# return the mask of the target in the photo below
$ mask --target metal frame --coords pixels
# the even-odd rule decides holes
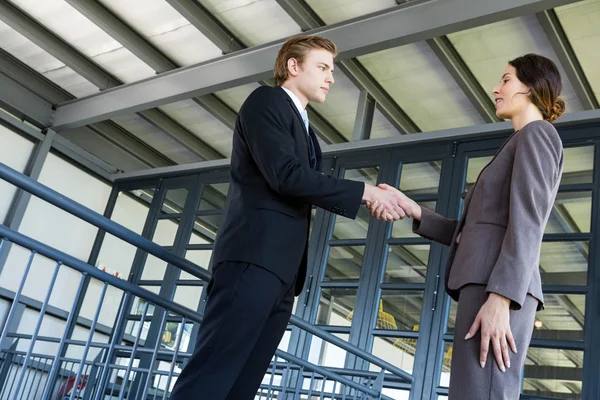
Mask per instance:
[[[599,102],[595,95],[571,45],[556,13],[554,10],[547,10],[535,14],[538,20],[550,42],[570,82],[573,86],[575,92],[583,107],[587,110],[600,108]]]
[[[75,127],[177,101],[214,92],[226,88],[270,78],[272,73],[272,63],[282,42],[278,42],[239,51],[214,60],[170,72],[139,82],[107,90],[99,94],[86,97],[57,107],[53,128],[57,131]],[[482,25],[525,14],[537,12],[576,1],[572,0],[507,0],[503,2],[481,2],[474,0],[450,0],[442,2],[423,0],[408,3],[406,7],[374,14],[345,23],[311,31],[332,39],[339,46],[339,61],[383,49],[443,35],[459,30]]]
[[[121,86],[123,82],[105,70],[46,28],[40,24],[20,9],[8,2],[4,1],[0,3],[0,19],[44,50],[78,73],[102,90]],[[140,116],[201,159],[214,159],[223,158],[223,155],[201,140],[191,132],[158,109],[146,109],[145,111],[141,110]]]

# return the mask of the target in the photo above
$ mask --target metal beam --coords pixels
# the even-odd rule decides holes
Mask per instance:
[[[51,124],[54,111],[52,104],[41,98],[9,77],[0,72],[0,106],[22,120],[25,120],[41,128],[49,126]]]
[[[550,42],[559,60],[583,107],[587,110],[600,108],[600,106],[582,68],[562,26],[555,11],[553,10],[546,10],[535,14],[538,20]]]
[[[246,48],[246,45],[240,40],[222,24],[218,21],[205,9],[198,2],[186,0],[168,0],[169,3],[187,19],[190,23],[196,27],[215,44],[220,47],[224,54],[231,52],[231,44],[233,43],[235,50],[241,50]],[[205,108],[210,113],[233,130],[237,114],[226,105],[217,97],[213,95],[209,99],[207,94],[193,99],[198,104]],[[348,140],[309,105],[307,109],[311,124],[319,136],[327,143],[342,143]],[[268,78],[258,82],[262,85],[274,86],[275,84],[272,75]]]
[[[360,89],[366,89],[373,99],[375,99],[377,107],[384,114],[401,134],[421,132],[416,125],[358,60],[354,59],[349,59],[336,63],[339,69]],[[326,26],[326,24],[306,2],[305,0],[277,0],[277,2],[304,31],[308,31]]]
[[[353,141],[368,140],[370,137],[375,107],[375,101],[372,99],[367,91],[363,89],[360,93],[354,125]]]
[[[354,59],[342,61],[337,63],[340,70],[344,72],[357,87],[365,89],[375,101],[377,107],[396,129],[402,134],[417,133],[421,131],[414,121],[405,113],[395,101],[358,60]]]
[[[203,7],[199,2],[192,0],[167,0],[167,2],[208,38],[216,45],[220,48],[224,55],[233,52],[246,48],[247,46],[242,42]]]
[[[7,1],[0,1],[0,19],[44,50],[84,77],[102,90],[120,86],[124,83],[105,70],[43,26],[20,9]],[[163,131],[166,135],[170,136],[200,158],[209,159],[225,157],[170,118],[160,112],[164,116],[158,121],[151,121],[156,126],[170,125],[179,127],[174,131]],[[171,122],[165,123],[164,118],[168,118]],[[159,114],[150,112],[151,116]],[[58,132],[58,129],[53,129]]]
[[[58,107],[54,125],[55,130],[71,128],[185,99],[268,78],[272,75],[273,61],[283,41],[279,41],[226,55],[218,59],[173,71],[145,80],[105,91]],[[450,0],[440,1],[423,0],[408,3],[406,7],[396,8],[330,27],[325,27],[314,32],[332,39],[340,50],[338,60],[343,60],[387,48],[399,46],[465,29],[487,24],[522,15],[542,11],[555,6],[576,2],[578,0],[511,0],[488,2],[476,0]]]
[[[501,120],[496,115],[495,107],[491,99],[477,80],[452,44],[446,35],[436,38],[428,39],[427,43],[447,70],[482,117],[485,122],[500,122]]]
[[[92,22],[112,37],[156,71],[160,73],[174,69],[178,67],[174,62],[169,59],[148,42],[144,37],[130,27],[107,8],[97,1],[93,0],[66,0],[66,2],[86,17]]]
[[[121,170],[124,165],[130,166],[127,170],[140,170],[139,160],[145,167],[143,168],[166,166],[176,164],[174,162],[144,143],[127,131],[111,121],[105,121],[77,129],[75,134],[86,137],[75,137],[73,133],[68,131],[60,132],[61,136],[67,137],[74,143],[90,142],[92,147],[82,147],[90,152],[93,148],[96,155],[102,155],[107,154],[111,157],[126,157],[120,160]],[[0,74],[7,74],[10,78],[49,102],[55,104],[73,100],[75,97],[5,51],[0,50]],[[115,149],[110,153],[98,152],[97,144],[106,148],[106,140],[110,141],[113,145],[118,147],[119,154],[113,154]],[[60,145],[61,140],[55,140],[54,144],[73,155],[73,148]],[[129,157],[133,157],[136,161],[130,162]]]
[[[499,122],[495,123],[485,124],[420,133],[416,135],[403,135],[389,138],[373,139],[367,141],[342,143],[328,146],[322,153],[326,156],[338,155],[351,152],[381,149],[387,149],[394,147],[411,146],[441,141],[464,140],[473,140],[488,137],[492,135],[509,133],[514,130],[510,122]],[[114,176],[112,180],[142,179],[140,178],[163,176],[175,176],[183,174],[192,174],[203,171],[230,167],[230,159],[214,161],[201,162],[162,168],[150,171],[135,171]],[[566,114],[553,124],[558,128],[575,126],[600,122],[600,110],[592,110]]]
[[[92,22],[101,28],[114,39],[159,73],[163,73],[181,67],[158,49],[121,19],[99,2],[88,0],[65,0],[72,6],[84,15]],[[235,113],[223,103],[215,95],[207,95],[193,100],[222,122],[232,129],[236,117]],[[217,158],[222,158],[223,155],[209,154],[208,159]]]

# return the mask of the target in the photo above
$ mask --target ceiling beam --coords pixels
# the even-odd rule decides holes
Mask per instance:
[[[495,105],[470,70],[450,41],[447,36],[444,36],[428,39],[427,43],[436,55],[446,69],[484,120],[489,123],[502,121],[496,115]]]
[[[138,82],[115,88],[65,104],[59,105],[55,118],[54,129],[62,129],[78,126],[162,105],[269,78],[272,74],[273,62],[283,41],[278,41],[229,54],[217,59],[169,72]],[[417,1],[408,3],[406,7],[396,8],[343,23],[313,31],[334,41],[340,50],[338,59],[342,61],[356,56],[432,38],[465,29],[488,24],[502,20],[541,11],[578,0],[510,0],[483,2],[479,0],[445,0],[441,1]]]
[[[69,4],[85,16],[92,22],[103,30],[114,39],[134,54],[157,72],[162,73],[176,69],[181,67],[158,49],[151,43],[111,11],[99,2],[87,0],[66,0]],[[236,117],[235,112],[223,103],[214,95],[206,95],[193,100],[226,125],[232,129]]]
[[[205,36],[226,54],[240,50],[245,49],[247,46],[222,24],[207,10],[198,2],[194,0],[167,0],[167,2],[201,32]]]
[[[75,71],[102,90],[120,86],[124,83],[88,58],[13,4],[7,1],[0,1],[0,19],[12,28]],[[171,125],[179,128],[174,131],[164,131],[164,133],[172,138],[200,158],[208,160],[221,158],[225,157],[175,121],[171,119]],[[162,121],[158,121],[154,126],[160,126]],[[53,129],[58,132],[62,129]]]
[[[24,113],[28,115],[25,119],[31,118],[30,116],[36,114],[34,108],[36,104],[46,104],[49,112],[53,112],[51,105],[73,100],[75,97],[5,51],[0,50],[0,72],[19,84],[26,90],[25,94],[38,96],[40,100],[33,98],[25,103]],[[123,152],[124,157],[130,156],[150,167],[170,166],[176,163],[155,150],[144,144],[137,138],[127,131],[111,121],[105,121],[76,129],[77,135],[90,136],[90,146],[84,148],[91,152],[93,148],[92,141],[95,145],[101,142],[94,136],[101,136],[100,140],[109,140]],[[82,138],[75,139],[72,131],[66,131],[59,133],[80,145],[86,145],[86,139]],[[0,90],[0,99],[9,92]],[[109,156],[108,154],[97,152],[97,156]],[[135,162],[129,163],[125,160],[121,160],[128,165],[135,165]],[[17,98],[27,99],[22,93]],[[39,128],[43,128],[42,124],[36,124],[30,121]],[[130,169],[120,168],[125,171]]]
[[[600,108],[598,101],[571,45],[554,9],[538,12],[536,16],[551,44],[570,82],[573,86],[574,90],[584,109],[588,110]]]
[[[360,90],[366,90],[375,101],[377,107],[389,120],[401,134],[421,132],[416,125],[359,61],[355,59],[349,59],[336,63],[338,67]],[[277,0],[277,2],[304,31],[308,31],[326,26],[326,24],[306,2],[305,0]]]
[[[202,6],[197,1],[183,0],[166,0],[193,25],[198,28],[201,32],[215,43],[225,54],[234,51],[245,49],[247,46],[222,24],[217,20]],[[317,112],[309,105],[307,108],[309,119],[313,128],[319,137],[328,144],[347,142],[347,139]],[[227,111],[223,112],[218,108],[208,111],[227,125],[233,127],[235,123],[235,119],[227,121],[227,118],[231,119],[231,113]],[[271,70],[270,76],[257,82],[262,85],[274,86],[273,74]],[[217,102],[214,100],[208,100],[202,96],[195,100],[200,104],[210,105]]]
[[[0,106],[21,120],[26,121],[41,128],[50,126],[54,112],[52,104],[38,96],[20,83],[14,80],[0,71]]]

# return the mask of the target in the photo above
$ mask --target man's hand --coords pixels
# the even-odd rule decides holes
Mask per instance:
[[[504,372],[506,367],[510,368],[509,346],[514,353],[517,353],[516,345],[510,327],[510,316],[509,312],[510,300],[495,293],[490,293],[489,297],[481,308],[465,338],[467,340],[473,337],[477,331],[481,329],[480,358],[480,363],[482,368],[486,365],[490,342],[492,343],[493,352],[498,367]]]
[[[396,220],[405,218],[407,216],[412,216],[413,208],[413,203],[416,204],[401,192],[394,188],[385,184],[381,184],[378,188],[369,185],[365,185],[365,191],[363,197],[371,214],[377,218],[391,222]]]

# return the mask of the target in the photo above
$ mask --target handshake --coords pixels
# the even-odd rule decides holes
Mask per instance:
[[[365,187],[363,198],[371,215],[381,220],[392,222],[407,217],[411,217],[417,220],[421,220],[421,207],[414,201],[395,188],[385,184],[381,184],[376,187],[366,184]]]

